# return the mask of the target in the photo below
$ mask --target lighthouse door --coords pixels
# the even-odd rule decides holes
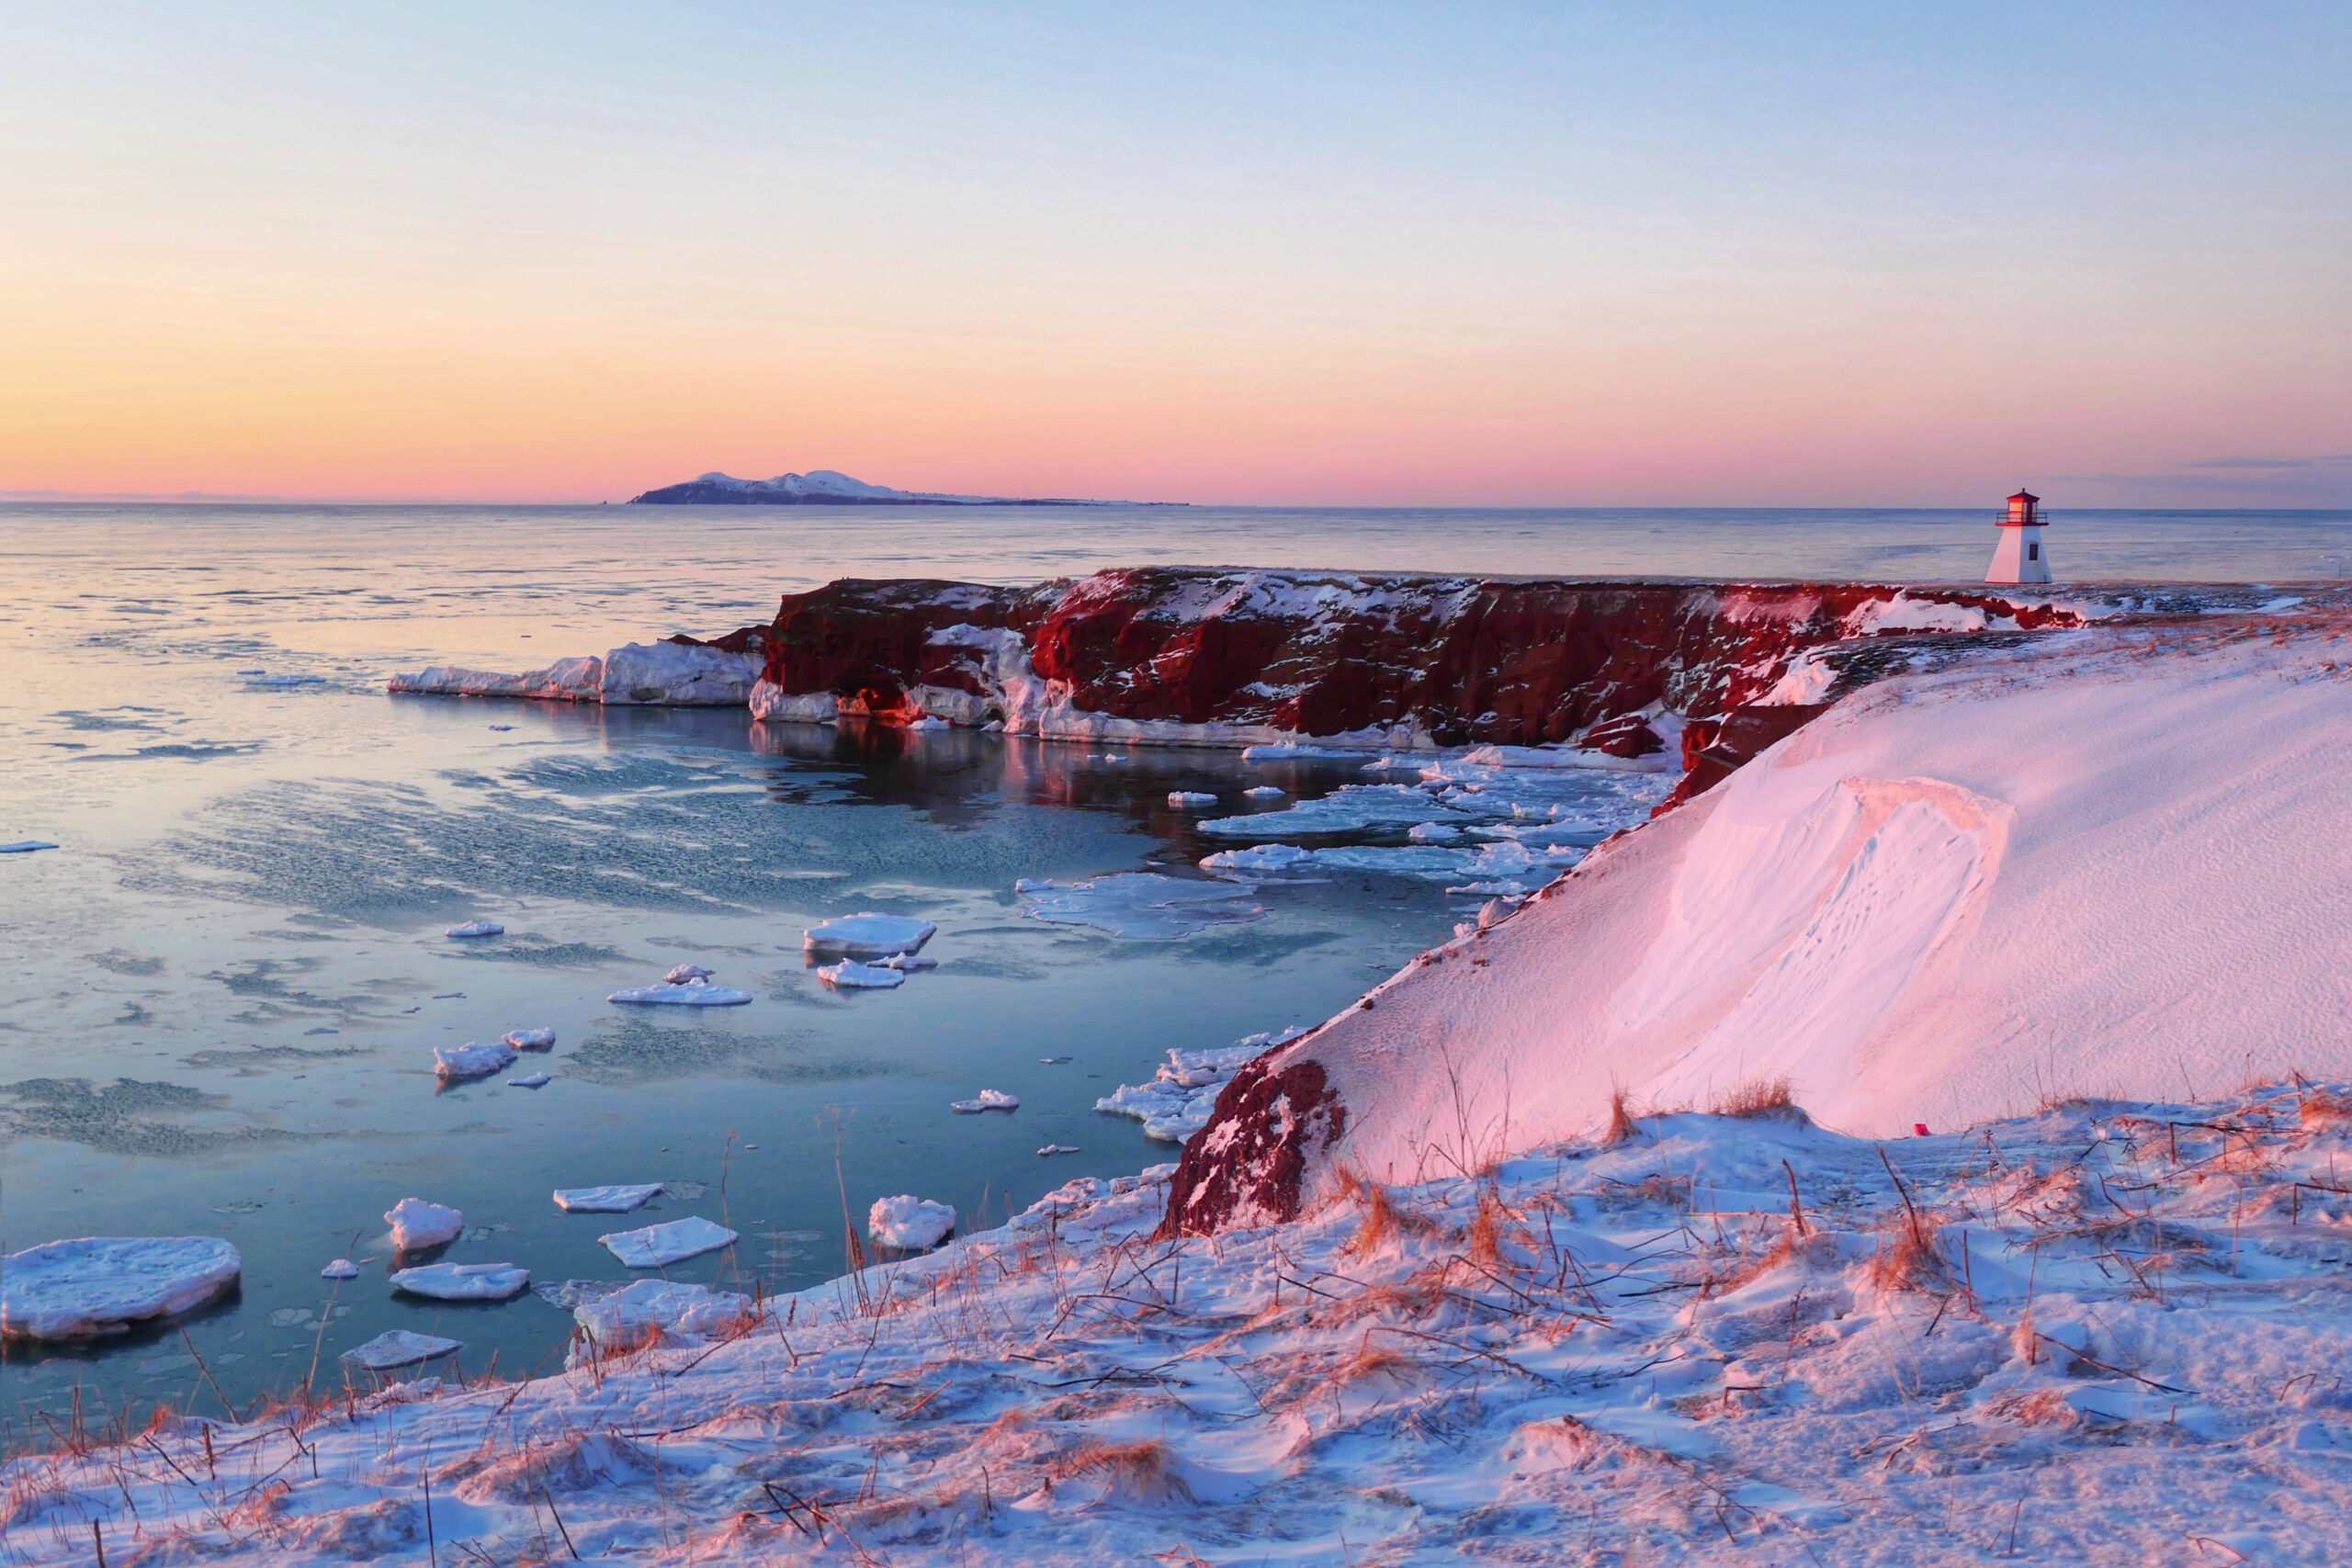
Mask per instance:
[[[2039,560],[2039,542],[2032,542],[2028,545],[2028,560]]]

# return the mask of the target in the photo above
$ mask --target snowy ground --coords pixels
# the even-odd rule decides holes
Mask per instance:
[[[2352,1560],[2352,1098],[2293,1085],[2192,1106],[2076,1102],[1960,1134],[1880,1144],[1829,1134],[1784,1111],[1643,1119],[1613,1145],[1578,1141],[1410,1189],[1363,1188],[1293,1225],[1156,1244],[1162,1178],[1075,1182],[1005,1228],[765,1306],[712,1345],[633,1349],[533,1383],[418,1382],[234,1427],[162,1420],[129,1444],[20,1459],[6,1470],[9,1562],[90,1562],[96,1522],[112,1564],[214,1559],[528,1562],[621,1556],[677,1562],[1397,1563],[1420,1561],[1840,1562],[2112,1562],[2329,1563]]]

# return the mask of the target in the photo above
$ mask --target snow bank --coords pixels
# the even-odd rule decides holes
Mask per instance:
[[[394,1291],[433,1299],[454,1301],[504,1301],[521,1293],[529,1284],[528,1270],[503,1262],[478,1264],[439,1263],[396,1271],[390,1278]]]
[[[213,1236],[60,1239],[0,1258],[0,1337],[41,1339],[67,1339],[123,1333],[132,1324],[175,1315],[204,1303],[236,1281],[243,1265],[236,1247]]]
[[[598,1239],[623,1264],[632,1268],[661,1268],[730,1246],[738,1239],[737,1233],[701,1217],[691,1217],[628,1232],[609,1234]]]
[[[557,1207],[568,1213],[628,1213],[640,1207],[662,1190],[662,1183],[627,1185],[608,1185],[554,1190],[552,1199]]]
[[[1014,884],[1026,917],[1051,923],[1087,926],[1129,940],[1173,941],[1213,927],[1255,920],[1265,913],[1263,906],[1247,900],[1256,890],[1254,884],[1231,880],[1191,880],[1153,873],[1106,874],[1079,883],[1062,884],[1045,879],[1023,879]]]
[[[2341,899],[2352,874],[2352,746],[2343,623],[2331,615],[2281,622],[2077,632],[2027,651],[1883,682],[1849,697],[1700,798],[1609,846],[1491,933],[1435,951],[1309,1040],[1269,1059],[1269,1072],[1312,1066],[1346,1111],[1346,1132],[1312,1157],[1320,1192],[1338,1166],[1398,1180],[1432,1168],[1431,1129],[1451,1129],[1464,1159],[1571,1135],[1604,1121],[1615,1088],[1641,1105],[1704,1105],[1747,1082],[1782,1078],[1823,1122],[1868,1136],[1981,1122],[2059,1095],[2218,1092],[2252,1076],[2352,1076],[2352,931]]]
[[[864,912],[823,920],[804,931],[804,952],[863,959],[919,951],[937,931],[934,924],[915,918]]]
[[[454,1241],[465,1230],[462,1212],[413,1197],[405,1198],[384,1214],[384,1222],[390,1226],[390,1239],[395,1249],[401,1252],[418,1251]]]
[[[957,1215],[953,1206],[909,1195],[900,1195],[876,1200],[869,1210],[869,1234],[882,1245],[904,1250],[922,1250],[936,1247],[955,1227]]]

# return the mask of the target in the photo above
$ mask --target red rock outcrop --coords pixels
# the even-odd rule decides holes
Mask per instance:
[[[1346,1111],[1326,1083],[1325,1068],[1308,1060],[1274,1074],[1262,1056],[1246,1065],[1219,1094],[1210,1124],[1215,1135],[1205,1132],[1189,1141],[1171,1180],[1168,1210],[1154,1239],[1209,1232],[1223,1224],[1283,1223],[1297,1216],[1308,1154],[1329,1145],[1345,1132]]]

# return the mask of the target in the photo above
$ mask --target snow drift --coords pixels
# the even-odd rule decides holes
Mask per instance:
[[[2351,615],[2340,609],[2283,617],[2216,617],[2196,627],[2090,630],[1875,685],[1847,698],[1713,791],[1604,846],[1509,921],[1428,953],[1317,1032],[1244,1068],[1179,1167],[1169,1224],[1193,1230],[1289,1217],[1351,1172],[1380,1180],[1418,1180],[1586,1132],[1607,1121],[1615,1091],[1641,1108],[1706,1107],[1751,1084],[1786,1079],[1796,1101],[1828,1126],[1872,1137],[1967,1125],[2068,1096],[2215,1096],[2258,1077],[2352,1076],[2352,930],[2341,892],[2352,880],[2352,726],[2345,720]]]

